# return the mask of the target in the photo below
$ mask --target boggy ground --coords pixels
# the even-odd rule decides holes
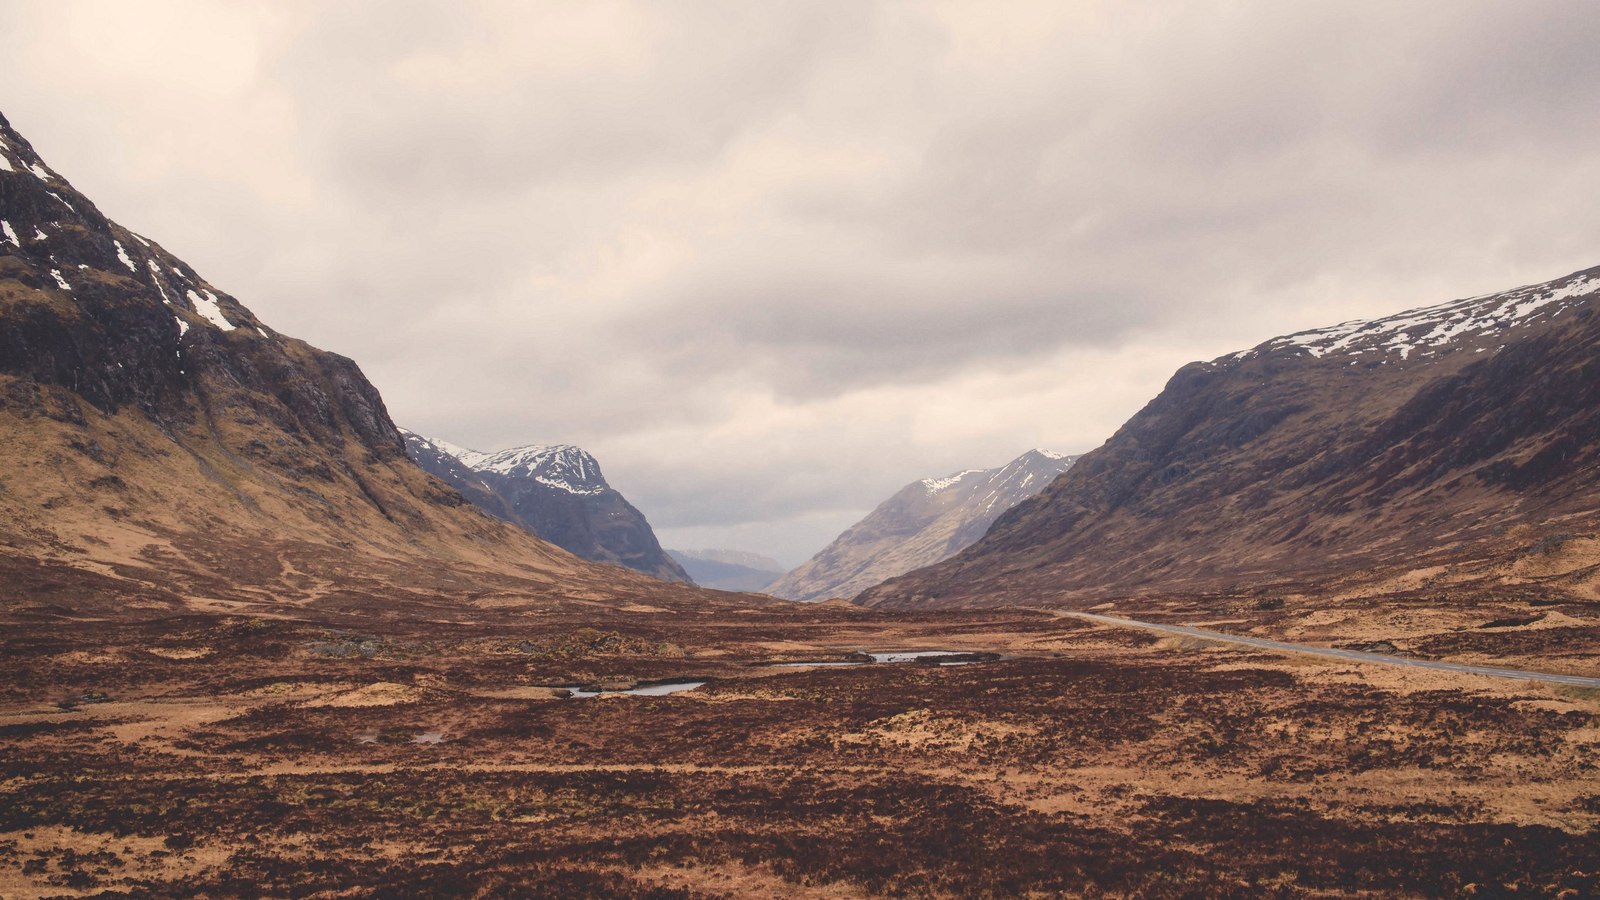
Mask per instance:
[[[314,621],[195,614],[137,622],[35,620],[6,626],[0,639],[0,895],[560,896],[1151,895],[1595,895],[1600,889],[1600,699],[1595,692],[1215,647],[1014,609],[901,617],[832,605],[668,613],[641,608],[536,614],[478,610],[451,621],[326,615]],[[908,664],[806,669],[753,666],[774,659],[840,658],[851,650],[914,647],[997,651],[1007,658],[958,668]],[[563,699],[561,685],[709,678],[707,687],[668,696]]]

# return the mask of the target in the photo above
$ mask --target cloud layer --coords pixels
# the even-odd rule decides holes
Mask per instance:
[[[1600,263],[1600,8],[1589,2],[1015,3],[396,3],[46,3],[0,6],[0,107],[49,160],[119,221],[158,238],[279,328],[358,359],[405,426],[483,450],[544,439],[586,446],[670,544],[730,545],[798,562],[906,481],[968,467],[998,465],[1034,445],[1077,453],[1100,443],[1184,362],[1217,356],[1287,331],[1497,289]]]

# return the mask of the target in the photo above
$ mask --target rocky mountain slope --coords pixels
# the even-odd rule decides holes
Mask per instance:
[[[335,609],[437,604],[451,616],[475,602],[551,604],[672,600],[656,582],[585,561],[488,517],[412,463],[378,393],[352,361],[279,333],[163,247],[107,219],[0,117],[0,440],[6,464],[0,474],[0,598],[7,615],[68,615],[92,608],[121,614],[193,606],[227,610],[304,605]]]
[[[487,513],[518,525],[572,553],[592,561],[629,568],[668,582],[690,582],[690,575],[662,549],[645,516],[606,482],[597,461],[589,453],[570,445],[533,445],[492,453],[477,452],[402,430],[409,456],[425,470],[452,485]]]
[[[481,510],[503,521],[516,523],[509,505],[451,451],[460,449],[441,441],[437,442],[403,428],[398,428],[409,458],[425,471],[454,488]]]
[[[1043,493],[1000,518],[982,541],[945,563],[905,575],[860,595],[866,605],[927,607],[1026,602],[1085,603],[1133,595],[1325,592],[1332,583],[1365,590],[1431,585],[1435,602],[1446,584],[1496,585],[1597,597],[1600,553],[1591,539],[1600,511],[1600,276],[1600,268],[1513,290],[1277,338],[1246,351],[1180,369],[1157,398]]]
[[[921,480],[903,488],[846,531],[815,556],[768,587],[767,593],[788,599],[813,600],[852,596],[886,579],[945,559],[976,542],[1002,513],[1044,489],[1056,477],[1072,468],[1078,457],[1034,449],[1000,468],[968,470],[942,478]]]
[[[667,553],[679,562],[695,583],[705,587],[729,591],[760,592],[785,573],[784,567],[776,561],[759,554],[742,551],[709,549],[701,550],[682,550],[668,549]]]

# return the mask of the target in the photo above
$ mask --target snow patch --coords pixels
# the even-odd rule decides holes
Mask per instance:
[[[920,482],[929,494],[937,494],[956,484],[967,476],[985,471],[978,469],[969,469],[944,478],[934,479],[925,479]]]
[[[401,428],[401,433],[410,435],[416,438],[423,444],[431,449],[456,458],[470,468],[474,465],[472,461],[479,461],[492,455],[462,447],[442,440],[429,438]]]
[[[42,241],[47,239],[47,235],[40,228],[36,227],[35,232],[34,239]]]
[[[204,298],[192,290],[188,290],[187,296],[191,303],[192,308],[199,314],[222,331],[231,331],[237,327],[226,318],[222,312],[215,296],[209,291],[204,291]]]
[[[65,280],[60,271],[56,269],[52,269],[50,273],[61,289],[71,291],[71,285]]]
[[[158,289],[164,301],[167,305],[173,304],[159,279],[160,267],[154,260],[150,260],[148,263],[152,281]]]
[[[1394,353],[1403,361],[1414,355],[1432,356],[1463,338],[1480,336],[1525,324],[1543,316],[1554,317],[1573,305],[1574,301],[1600,292],[1600,274],[1583,274],[1540,284],[1520,287],[1513,290],[1439,304],[1372,320],[1356,320],[1276,338],[1256,348],[1232,354],[1225,358],[1237,360],[1273,350],[1287,349],[1300,350],[1316,358],[1342,352],[1357,354],[1371,350],[1386,355]]]
[[[174,314],[173,317],[179,328],[179,336],[180,340],[186,334],[190,327],[188,323],[182,318]]]
[[[67,207],[72,212],[76,213],[76,209],[67,201],[58,194],[52,191],[46,191],[49,195]]]
[[[3,229],[4,238],[20,249],[21,245],[20,240],[10,224],[4,220],[0,220],[0,229]]]
[[[0,153],[0,171],[11,172],[16,171],[8,158],[5,154]]]
[[[35,163],[33,164],[28,164],[27,167],[30,172],[42,181],[47,181],[51,179],[51,174],[41,164]]]
[[[132,272],[137,274],[137,267],[118,240],[114,240],[114,244],[119,260]]]

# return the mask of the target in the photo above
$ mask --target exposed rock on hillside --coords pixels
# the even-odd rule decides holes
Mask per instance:
[[[957,557],[864,592],[862,603],[900,607],[1086,601],[1137,595],[1243,591],[1390,578],[1438,564],[1487,572],[1516,558],[1545,533],[1594,530],[1600,513],[1600,268],[1552,281],[1391,316],[1289,335],[1249,350],[1181,368],[1158,397],[1048,489],[1001,518],[983,540]],[[1543,572],[1540,583],[1595,594],[1596,569],[1577,567]],[[1525,584],[1528,566],[1519,563],[1495,576]]]

